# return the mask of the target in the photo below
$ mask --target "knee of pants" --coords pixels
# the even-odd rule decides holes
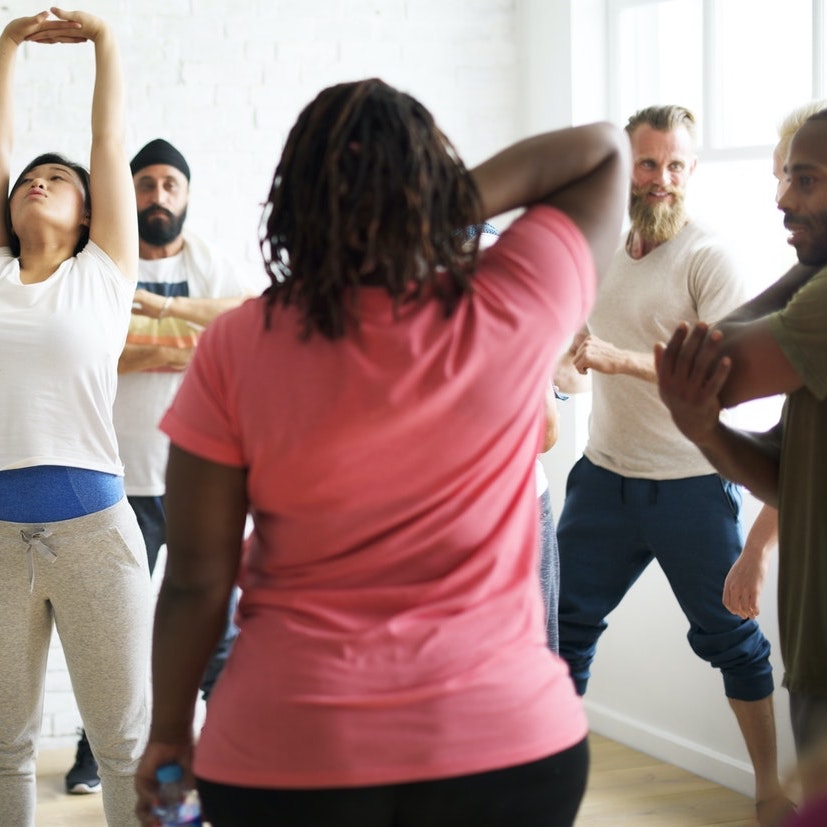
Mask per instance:
[[[689,643],[695,653],[721,671],[727,697],[735,700],[754,701],[763,699],[774,692],[774,684],[769,656],[771,648],[769,642],[754,621],[742,621],[738,626],[727,632],[715,634],[706,634],[696,629],[691,630],[688,636]]]
[[[12,744],[0,743],[0,777],[12,777],[17,776],[24,777],[35,775],[36,749],[35,739],[26,739],[20,742],[16,741]]]

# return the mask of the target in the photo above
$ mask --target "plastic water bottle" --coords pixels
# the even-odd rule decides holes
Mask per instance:
[[[153,809],[153,815],[164,827],[171,827],[179,825],[186,825],[190,827],[201,827],[202,823],[200,804],[196,791],[185,787],[183,780],[183,770],[180,765],[173,763],[160,766],[156,771],[156,779],[158,783],[158,803]]]

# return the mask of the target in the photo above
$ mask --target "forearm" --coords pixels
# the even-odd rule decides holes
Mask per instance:
[[[753,321],[776,311],[783,309],[798,289],[805,284],[820,267],[796,263],[791,269],[769,287],[728,314],[716,323],[714,327],[726,332],[728,325],[732,323],[741,323]]]
[[[488,218],[514,209],[540,202],[584,177],[609,160],[618,152],[617,142],[610,140],[611,130],[604,124],[592,124],[542,134],[522,140],[505,149],[472,170],[480,192],[484,217]]]
[[[91,127],[93,144],[97,142],[111,142],[122,147],[125,142],[125,108],[124,81],[117,41],[108,26],[102,26],[95,40],[95,56],[96,70],[91,113]]]
[[[742,554],[759,563],[763,563],[777,545],[778,541],[778,514],[776,508],[765,503],[754,521],[751,527],[744,545]]]
[[[244,295],[235,297],[217,298],[173,297],[167,306],[164,315],[182,319],[188,322],[204,327],[206,326],[222,313],[239,306],[245,299]]]
[[[4,34],[0,37],[0,170],[5,177],[3,191],[4,197],[8,190],[9,174],[14,138],[14,85],[15,63],[18,48],[18,44],[8,36]]]
[[[165,579],[160,590],[156,609],[153,642],[152,669],[153,704],[150,740],[168,743],[183,743],[192,739],[193,717],[200,682],[211,654],[221,635],[225,625],[229,592],[222,586],[191,588],[177,587]]]
[[[745,486],[756,498],[769,505],[777,508],[779,467],[779,456],[761,435],[734,429],[720,423],[704,439],[696,444],[708,460],[724,478]]]
[[[189,362],[191,350],[157,345],[135,345],[127,344],[121,354],[118,364],[118,375],[136,372],[163,369],[183,370]]]
[[[628,376],[652,383],[657,383],[657,375],[654,364],[654,358],[652,354],[643,353],[632,351],[620,350],[617,361],[610,373]]]
[[[90,224],[90,238],[108,254],[127,278],[133,280],[137,278],[138,248],[137,215],[135,204],[135,194],[125,146],[124,80],[117,42],[113,32],[101,22],[94,35],[96,74],[92,101],[91,124],[90,178],[93,204],[104,205],[103,209],[93,209]],[[94,17],[88,25],[96,25]]]

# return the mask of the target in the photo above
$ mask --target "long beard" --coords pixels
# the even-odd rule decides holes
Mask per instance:
[[[161,247],[172,242],[180,235],[187,213],[187,207],[177,216],[164,208],[156,206],[152,206],[138,213],[138,227],[139,237],[145,242],[153,246]]]
[[[640,235],[642,239],[655,245],[661,244],[674,238],[686,223],[685,200],[684,193],[680,190],[670,190],[674,202],[651,204],[645,200],[645,192],[631,190],[630,196],[629,213],[632,225],[632,229]]]

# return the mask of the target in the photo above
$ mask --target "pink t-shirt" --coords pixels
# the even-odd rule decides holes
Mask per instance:
[[[354,334],[332,342],[317,334],[301,342],[295,309],[273,308],[270,330],[264,330],[261,298],[219,317],[207,330],[162,428],[179,447],[213,462],[248,468],[248,492],[254,527],[241,569],[240,636],[211,699],[194,769],[204,779],[243,786],[307,788],[380,784],[460,775],[521,764],[564,750],[584,738],[588,724],[564,663],[547,650],[538,576],[537,505],[533,468],[543,432],[543,397],[548,375],[563,345],[585,319],[596,289],[592,258],[584,238],[567,216],[546,206],[527,210],[481,258],[473,291],[447,320],[437,301],[402,307],[397,318],[383,289],[362,288],[358,296],[361,325]]]

